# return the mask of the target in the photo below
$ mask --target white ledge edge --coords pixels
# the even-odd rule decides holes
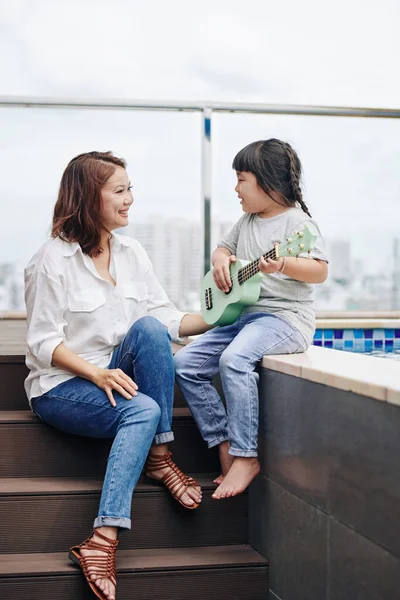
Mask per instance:
[[[300,354],[284,355],[270,355],[264,356],[261,362],[261,367],[340,389],[349,391],[400,406],[400,362],[368,355],[318,347],[310,346],[306,352]]]

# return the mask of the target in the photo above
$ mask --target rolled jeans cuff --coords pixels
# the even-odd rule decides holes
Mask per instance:
[[[95,519],[93,527],[95,528],[102,527],[115,527],[125,529],[131,529],[131,518],[119,517],[103,516],[99,516]]]
[[[174,439],[174,434],[171,430],[170,432],[160,433],[162,434],[157,434],[154,438],[154,444],[157,445],[162,444],[173,441]]]
[[[250,451],[245,451],[233,449],[232,446],[228,451],[230,455],[238,457],[250,457],[248,458],[258,457],[258,453],[256,450]]]
[[[208,442],[208,447],[209,449],[214,447],[226,441],[228,441],[228,437],[226,436],[219,436],[219,437],[210,442]]]

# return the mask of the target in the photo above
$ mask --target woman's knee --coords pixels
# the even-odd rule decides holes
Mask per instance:
[[[165,338],[171,340],[166,326],[162,324],[159,320],[154,317],[150,316],[144,316],[137,320],[131,327],[130,331],[135,333],[138,335],[145,335],[147,339],[156,337],[161,338]]]
[[[125,420],[136,422],[139,420],[144,423],[157,426],[161,416],[161,409],[157,402],[145,394],[140,393],[135,397],[129,401],[125,412]]]

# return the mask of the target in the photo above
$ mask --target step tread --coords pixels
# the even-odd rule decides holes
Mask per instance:
[[[16,410],[12,411],[0,411],[0,424],[22,423],[37,424],[41,424],[40,419],[30,410]],[[189,408],[185,407],[175,407],[173,410],[173,418],[191,418],[191,413]]]
[[[119,573],[130,571],[147,571],[178,570],[231,567],[233,566],[252,567],[256,566],[267,567],[268,561],[264,558],[250,546],[244,545],[185,548],[173,548],[126,550],[119,551],[117,555],[117,568]],[[0,554],[0,577],[55,575],[66,575],[77,571],[77,567],[68,558],[67,553],[24,554]]]
[[[98,494],[102,487],[103,479],[94,477],[44,477],[30,478],[26,477],[16,478],[0,478],[0,497],[18,496],[69,495],[87,494],[94,493]],[[216,488],[213,480],[218,474],[200,474],[189,474],[198,482],[203,489]],[[135,493],[146,493],[163,491],[163,487],[158,483],[153,484],[149,482],[139,482],[135,489]]]
[[[26,320],[10,321],[0,319],[0,364],[17,363],[25,363],[27,349],[26,338]],[[171,346],[173,354],[174,354],[183,346],[187,343],[181,343],[171,342]]]

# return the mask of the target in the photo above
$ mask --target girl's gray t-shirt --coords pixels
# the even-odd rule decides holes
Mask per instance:
[[[305,225],[318,236],[313,249],[310,253],[310,257],[328,262],[325,252],[322,237],[317,223],[299,208],[289,208],[286,212],[270,218],[262,218],[257,214],[244,214],[235,225],[229,234],[219,241],[217,246],[226,248],[239,259],[253,261],[274,248],[274,243],[282,243],[296,232],[301,231]],[[258,300],[254,305],[246,306],[242,313],[257,312],[273,313],[292,324],[304,337],[307,343],[311,345],[315,329],[314,284],[297,281],[283,274],[265,274],[261,282],[261,292]],[[299,256],[308,257],[307,252]]]

